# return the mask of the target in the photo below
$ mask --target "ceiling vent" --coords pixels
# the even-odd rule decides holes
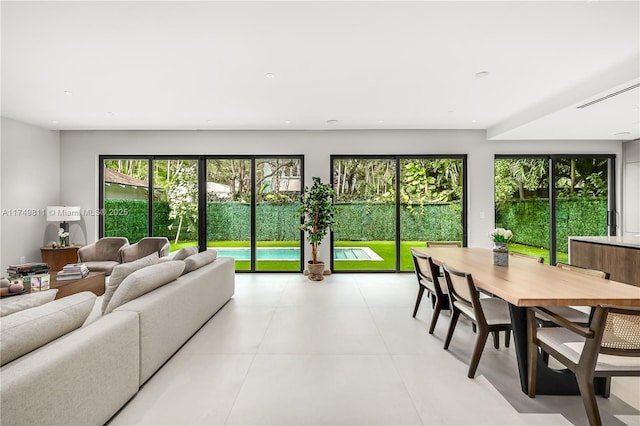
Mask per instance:
[[[634,89],[640,87],[640,83],[638,83],[633,85],[602,97],[589,102],[584,104],[577,107],[578,109],[582,109],[616,96],[626,92]]]

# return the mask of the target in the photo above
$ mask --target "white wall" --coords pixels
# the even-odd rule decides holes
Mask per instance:
[[[1,266],[0,275],[4,275],[8,265],[20,262],[22,256],[26,262],[41,261],[39,248],[57,237],[57,224],[47,224],[44,210],[47,205],[58,205],[60,194],[60,135],[58,131],[44,129],[2,117],[0,152],[0,170],[0,208],[2,215],[0,222],[1,247],[0,252]],[[33,214],[28,216],[24,210],[29,210]]]
[[[634,141],[623,143],[623,161],[624,165],[623,172],[623,235],[640,235],[640,139]]]
[[[319,176],[326,182],[329,178],[329,159],[331,154],[468,154],[469,234],[468,245],[490,247],[490,242],[486,235],[494,226],[493,163],[494,154],[567,154],[576,153],[615,154],[619,162],[622,150],[620,141],[488,141],[484,131],[466,130],[414,130],[382,131],[378,130],[344,131],[328,131],[61,131],[61,184],[64,189],[61,202],[66,205],[78,205],[84,208],[96,208],[98,200],[98,155],[104,154],[201,154],[304,155],[306,184],[310,184],[311,176]],[[97,217],[85,216],[81,224],[89,242],[94,241],[98,236]],[[323,256],[327,257],[328,244],[322,244]],[[620,182],[620,167],[618,162],[618,175],[616,181]],[[484,212],[484,219],[479,218]]]

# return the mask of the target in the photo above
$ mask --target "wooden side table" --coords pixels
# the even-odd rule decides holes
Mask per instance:
[[[58,248],[44,247],[40,248],[42,261],[48,264],[50,268],[50,271],[61,271],[66,264],[78,263],[78,254],[79,246],[71,246],[67,247],[62,247]]]

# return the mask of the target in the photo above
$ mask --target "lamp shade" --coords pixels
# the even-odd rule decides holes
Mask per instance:
[[[49,222],[63,222],[78,221],[81,219],[80,214],[80,207],[62,206],[47,206],[47,210],[46,219]]]

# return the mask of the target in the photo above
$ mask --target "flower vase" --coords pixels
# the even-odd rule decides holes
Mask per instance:
[[[493,251],[493,264],[499,266],[508,266],[509,256],[507,244],[506,242],[494,242]]]

